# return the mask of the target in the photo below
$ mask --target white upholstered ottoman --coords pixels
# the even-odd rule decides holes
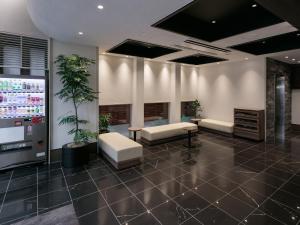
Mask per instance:
[[[99,146],[104,156],[114,167],[118,169],[122,169],[136,165],[141,163],[143,155],[143,146],[136,142],[118,133],[115,132],[111,133],[99,134],[98,140]]]
[[[185,122],[181,122],[183,123],[177,123],[165,125],[151,127],[143,128],[141,132],[142,141],[149,145],[156,144],[157,144],[170,141],[175,139],[182,138],[187,136],[187,131],[183,129],[189,127],[196,129],[195,130],[196,133],[197,129],[197,125],[196,125],[192,123]]]
[[[203,119],[200,121],[198,121],[198,124],[200,127],[209,129],[211,131],[218,131],[222,133],[223,134],[228,134],[232,135],[234,126],[234,124],[230,122],[226,122],[217,120],[209,119]]]

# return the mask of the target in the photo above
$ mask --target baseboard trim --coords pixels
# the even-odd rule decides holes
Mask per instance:
[[[292,130],[295,131],[300,131],[300,125],[298,124],[292,124],[291,127],[292,125]]]

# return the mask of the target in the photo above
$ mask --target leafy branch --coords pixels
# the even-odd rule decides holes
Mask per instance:
[[[91,76],[88,70],[89,66],[96,63],[91,59],[79,56],[79,55],[74,54],[69,56],[61,55],[58,56],[55,62],[57,65],[58,72],[57,73],[60,77],[60,81],[63,86],[61,90],[56,94],[57,97],[65,102],[72,102],[74,109],[74,115],[66,115],[59,118],[59,125],[69,125],[74,127],[68,132],[69,135],[73,135],[73,139],[75,143],[87,142],[90,138],[94,138],[95,134],[88,130],[81,128],[80,125],[84,125],[88,123],[88,121],[80,118],[78,114],[78,109],[80,105],[94,101],[97,97],[96,96],[97,92],[96,92],[89,86],[89,82],[88,77]]]

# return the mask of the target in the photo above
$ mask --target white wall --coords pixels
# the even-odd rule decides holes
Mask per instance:
[[[218,65],[212,65],[199,68],[198,91],[198,96],[203,106],[204,111],[202,112],[202,116],[209,118],[231,122],[233,122],[233,112],[234,108],[261,109],[265,109],[266,89],[266,64],[264,58],[258,58],[254,60],[227,63],[225,63]]]
[[[296,90],[292,90],[292,124],[295,124],[300,125],[300,90],[298,89]]]
[[[56,149],[61,148],[62,145],[68,143],[72,141],[72,137],[66,134],[70,127],[62,126],[58,126],[58,118],[68,112],[73,112],[73,107],[71,103],[67,103],[63,102],[57,97],[55,95],[61,88],[62,86],[60,82],[59,77],[56,73],[58,71],[54,65],[53,70],[53,74],[51,87],[50,94],[52,100],[51,103],[51,121],[52,119],[51,128],[51,135],[50,133],[51,141],[51,149]],[[67,55],[72,54],[78,54],[82,56],[97,60],[97,56],[98,52],[96,47],[90,47],[64,43],[54,40],[52,44],[52,50],[53,56],[51,64],[59,54],[63,54]],[[83,118],[90,121],[87,128],[93,131],[97,131],[98,111],[98,99],[93,102],[85,105],[82,105],[79,109],[79,115]],[[90,81],[90,85],[96,92],[98,89],[98,84],[97,65],[92,65],[89,70],[92,75],[89,80]]]
[[[171,98],[170,94],[171,82],[171,64],[166,63],[162,63],[147,61],[145,61],[144,72],[144,102],[146,103],[169,102],[170,102]]]
[[[0,15],[0,32],[4,32],[11,33],[20,34],[28,36],[31,36],[39,38],[47,38],[44,34],[37,29],[33,23],[27,11],[27,1],[25,0],[1,0]]]
[[[197,91],[198,73],[198,69],[197,67],[185,66],[181,66],[181,101],[192,101],[196,99],[198,95]]]
[[[120,57],[117,57],[101,55],[99,58],[99,99],[100,105],[128,104],[132,104],[132,88],[133,72],[134,74],[133,67],[133,59]]]

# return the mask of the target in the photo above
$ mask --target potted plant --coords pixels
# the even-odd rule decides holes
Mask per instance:
[[[99,117],[99,134],[105,133],[109,133],[109,128],[108,128],[110,124],[111,116],[110,112],[109,114],[101,114]]]
[[[196,119],[198,116],[200,116],[199,114],[202,110],[201,104],[199,100],[197,99],[193,101],[191,107],[191,109]]]
[[[96,61],[74,54],[69,56],[61,55],[58,56],[55,62],[57,65],[58,70],[57,74],[60,76],[60,80],[63,86],[61,90],[55,95],[65,102],[71,102],[73,106],[73,113],[69,113],[59,118],[59,125],[67,125],[72,127],[68,132],[69,135],[73,135],[73,142],[62,146],[62,163],[64,167],[72,167],[81,166],[87,163],[89,158],[89,142],[91,138],[95,138],[95,134],[84,127],[89,122],[81,118],[78,113],[78,108],[82,105],[93,101],[97,98],[96,93],[89,86],[88,76],[91,76],[88,70],[89,66],[95,63]]]

